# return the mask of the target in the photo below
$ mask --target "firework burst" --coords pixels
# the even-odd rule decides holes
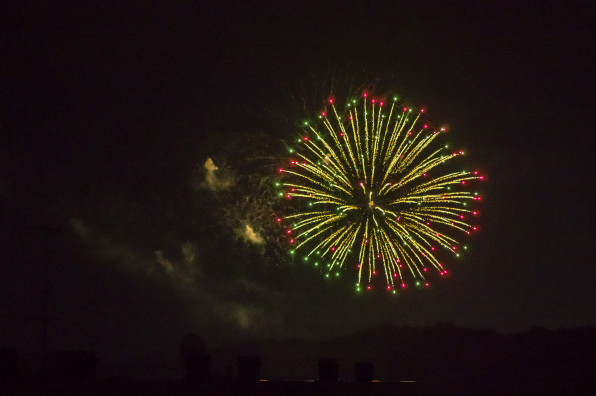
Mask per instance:
[[[478,194],[467,190],[471,181],[484,179],[475,171],[449,172],[444,164],[462,155],[462,151],[448,152],[448,145],[437,145],[437,139],[446,128],[434,128],[424,120],[425,111],[397,105],[397,97],[389,104],[380,99],[370,99],[365,93],[360,100],[351,100],[340,115],[332,99],[316,125],[304,124],[304,133],[298,140],[299,144],[289,148],[290,157],[288,166],[280,168],[280,195],[290,201],[297,212],[275,219],[284,228],[292,254],[322,269],[327,277],[339,277],[341,268],[355,266],[357,275],[356,291],[364,285],[371,290],[377,275],[384,275],[387,290],[394,291],[413,279],[416,285],[429,287],[428,276],[434,272],[443,276],[448,273],[440,258],[445,250],[458,257],[465,248],[457,239],[478,229],[469,222],[476,213],[468,203],[482,199]]]

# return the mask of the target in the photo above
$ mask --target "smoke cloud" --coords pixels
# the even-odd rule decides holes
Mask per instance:
[[[241,233],[242,238],[247,242],[248,242],[259,245],[264,243],[264,241],[263,237],[258,234],[248,225],[246,225],[244,230]]]
[[[205,172],[205,177],[202,186],[207,189],[213,191],[217,191],[226,190],[232,187],[233,183],[233,178],[228,175],[222,175],[220,170],[218,173],[219,168],[215,164],[211,158],[207,158],[203,167]]]
[[[170,285],[185,293],[192,301],[198,316],[205,315],[218,318],[221,322],[247,333],[260,335],[275,334],[283,324],[284,313],[276,293],[260,282],[250,280],[243,274],[236,274],[226,277],[206,278],[201,266],[203,259],[196,244],[189,241],[182,242],[167,249],[151,249],[137,246],[116,239],[109,234],[101,232],[78,218],[70,218],[70,224],[73,231],[88,244],[90,252],[128,272],[137,273],[156,279],[167,280]],[[266,241],[248,225],[243,229],[239,228],[238,234],[249,243],[261,245]]]

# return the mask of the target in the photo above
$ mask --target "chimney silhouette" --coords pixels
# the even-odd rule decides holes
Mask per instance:
[[[0,394],[17,394],[17,387],[19,376],[19,352],[15,349],[0,349]]]
[[[260,377],[261,359],[257,356],[238,356],[238,376],[240,380],[245,381],[259,381]]]
[[[337,359],[325,358],[321,358],[318,362],[319,381],[326,382],[337,382],[338,378],[338,364]]]
[[[49,356],[49,362],[51,365],[49,368],[49,373],[53,381],[62,382],[71,382],[78,383],[91,381],[95,379],[98,362],[97,353],[93,351],[64,350],[52,352]]]
[[[371,383],[373,378],[374,366],[371,362],[356,362],[354,365],[354,373],[355,381],[359,383]]]
[[[200,336],[190,333],[183,337],[179,345],[180,352],[183,362],[185,370],[185,375],[186,379],[197,381],[201,381],[206,379],[209,377],[210,365],[210,356],[206,354],[204,342]]]

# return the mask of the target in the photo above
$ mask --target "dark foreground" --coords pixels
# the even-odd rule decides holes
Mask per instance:
[[[200,337],[193,334],[186,335],[179,344],[178,374],[167,374],[146,368],[147,373],[129,377],[117,370],[107,379],[105,368],[109,363],[98,353],[86,351],[55,351],[33,360],[46,363],[36,367],[27,363],[26,356],[13,349],[0,349],[0,395],[214,395],[394,395],[596,395],[596,328],[550,330],[535,328],[523,333],[502,335],[491,330],[474,330],[445,325],[424,328],[384,326],[325,341],[303,340],[268,341],[219,347],[208,351]],[[150,371],[162,376],[147,376]]]
[[[201,383],[187,380],[153,381],[113,380],[104,380],[81,384],[57,384],[48,388],[45,394],[50,395],[88,395],[93,396],[116,395],[211,395],[215,396],[232,395],[279,396],[288,395],[353,395],[357,396],[371,395],[414,396],[419,394],[417,383],[371,383],[300,381],[266,381],[248,382],[235,380],[227,381],[210,381]],[[29,389],[13,393],[17,395],[37,395],[40,389]]]

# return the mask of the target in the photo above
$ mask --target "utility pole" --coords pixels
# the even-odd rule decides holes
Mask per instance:
[[[48,337],[50,321],[54,319],[50,317],[49,306],[50,292],[49,277],[50,263],[53,257],[50,240],[51,236],[59,230],[55,227],[44,225],[39,227],[41,232],[42,244],[42,266],[41,270],[42,274],[41,314],[38,319],[41,324],[41,351],[40,376],[41,394],[46,394],[48,379]]]

